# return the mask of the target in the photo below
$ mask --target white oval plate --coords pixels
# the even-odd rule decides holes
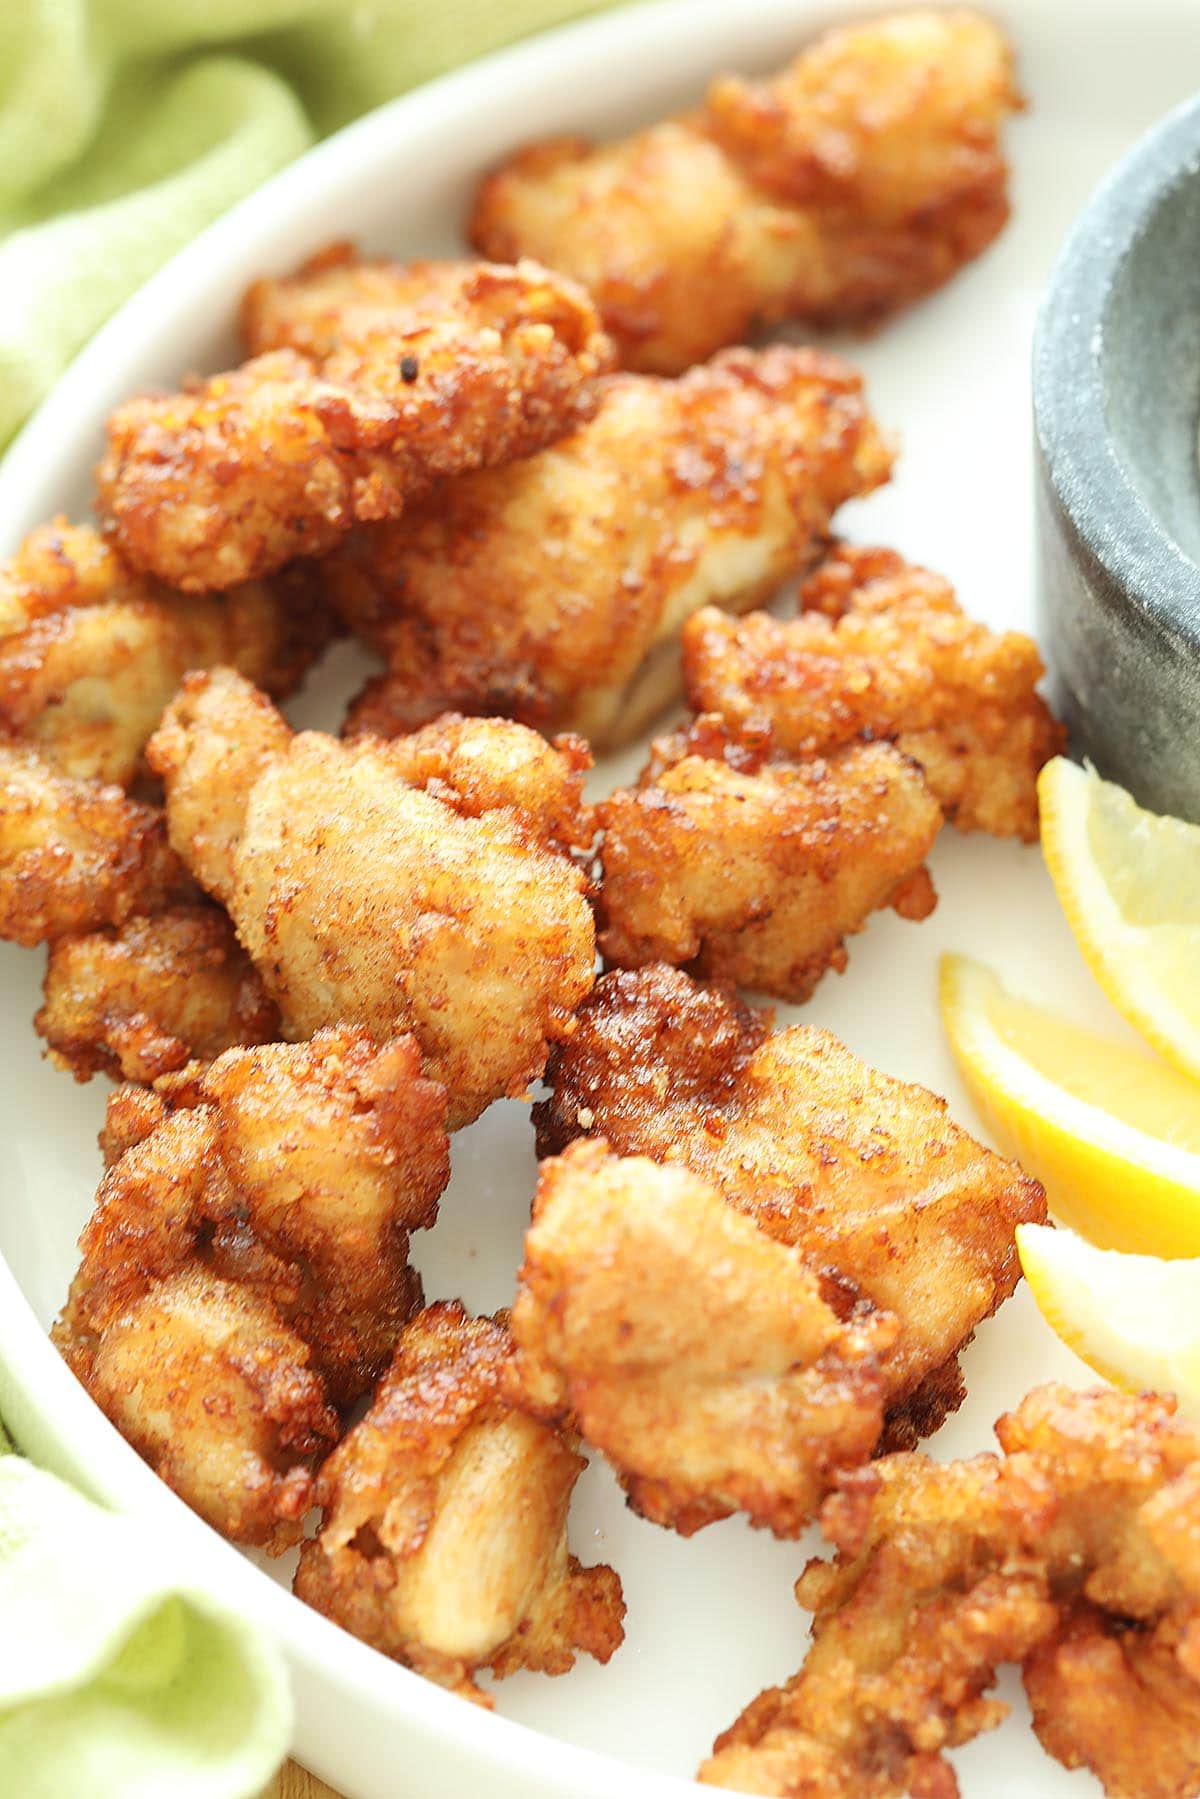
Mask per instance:
[[[395,1666],[321,1619],[191,1516],[130,1451],[57,1359],[44,1334],[65,1293],[99,1170],[95,1142],[107,1084],[77,1088],[42,1062],[29,1021],[39,1001],[40,957],[0,948],[4,1066],[0,1127],[9,1154],[0,1228],[0,1408],[32,1454],[170,1536],[186,1565],[285,1643],[296,1681],[299,1758],[354,1799],[417,1795],[661,1799],[696,1791],[689,1776],[714,1737],[763,1685],[786,1678],[802,1658],[807,1627],[790,1587],[813,1544],[780,1544],[731,1520],[687,1542],[632,1517],[603,1464],[588,1469],[573,1512],[573,1544],[584,1560],[609,1559],[621,1573],[628,1601],[627,1642],[605,1670],[585,1661],[561,1681],[523,1674],[500,1685],[492,1717]],[[688,101],[718,69],[770,69],[818,27],[877,6],[763,0],[661,0],[537,38],[391,104],[310,153],[208,231],[148,284],[79,357],[0,467],[0,555],[60,507],[85,515],[104,414],[131,391],[222,364],[233,348],[228,322],[244,284],[346,234],[400,255],[452,252],[476,176],[522,140],[567,130],[609,135]],[[1016,216],[997,246],[944,292],[849,353],[864,366],[878,416],[902,432],[904,452],[894,485],[847,512],[850,534],[893,544],[955,578],[969,610],[997,625],[1031,626],[1027,354],[1037,296],[1065,227],[1107,165],[1195,83],[1195,0],[1146,0],[1133,33],[1124,0],[999,0],[993,9],[1013,30],[1032,111],[1012,129]],[[941,905],[920,928],[880,916],[853,945],[848,975],[827,979],[803,1016],[835,1030],[872,1062],[948,1094],[960,1119],[972,1118],[937,1027],[934,970],[947,947],[984,956],[1020,989],[1055,996],[1083,1019],[1121,1029],[1091,984],[1057,910],[1037,851],[945,833],[932,858]],[[438,1228],[415,1244],[428,1292],[490,1310],[509,1301],[534,1174],[531,1133],[523,1107],[503,1104],[455,1141],[455,1177]],[[990,1447],[993,1419],[1041,1378],[1087,1379],[1020,1293],[968,1351],[969,1401],[931,1445],[941,1458]],[[1015,1717],[955,1757],[967,1799],[1079,1796],[1099,1788],[1044,1757],[1029,1729],[1019,1686],[1009,1672],[1000,1682]],[[336,728],[340,704],[362,677],[353,652],[339,650],[293,715]],[[639,762],[637,753],[599,772],[606,786]]]

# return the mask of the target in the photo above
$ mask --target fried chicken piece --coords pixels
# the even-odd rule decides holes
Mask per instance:
[[[1017,1223],[1045,1219],[1045,1196],[1041,1185],[978,1143],[949,1119],[944,1099],[867,1066],[828,1032],[804,1026],[769,1033],[768,1020],[727,992],[701,987],[673,968],[604,975],[580,1011],[577,1034],[553,1055],[547,1075],[553,1096],[535,1110],[540,1153],[555,1154],[578,1135],[604,1136],[617,1154],[682,1165],[713,1185],[768,1236],[795,1247],[849,1307],[861,1299],[901,1320],[899,1336],[882,1361],[891,1415],[886,1446],[899,1447],[932,1428],[962,1399],[955,1359],[977,1326],[1011,1294],[1021,1273],[1013,1236]]]
[[[122,925],[137,914],[152,912],[195,893],[185,869],[168,846],[162,810],[133,800],[120,787],[69,777],[54,770],[29,746],[0,740],[0,937],[29,947],[73,934]]]
[[[219,664],[230,664],[277,698],[292,692],[330,636],[331,618],[311,575],[297,567],[272,581],[239,587],[223,597],[185,596],[131,571],[93,529],[58,519],[31,534],[14,557],[0,567],[0,731],[37,749],[47,762],[66,775],[127,785],[139,771],[144,745],[187,671]]]
[[[1035,689],[1044,669],[1034,641],[1019,632],[996,634],[962,614],[950,583],[886,550],[842,545],[820,566],[801,591],[802,614],[784,622],[759,611],[735,622],[711,608],[695,616],[683,633],[685,681],[692,706],[719,714],[735,735],[769,733],[778,751],[798,756],[827,753],[863,734],[889,739],[922,766],[930,789],[948,819],[960,828],[1035,841],[1038,833],[1036,778],[1042,765],[1065,748],[1065,732]]]
[[[1193,1428],[1175,1419],[1173,1398],[1047,1387],[1034,1391],[996,1427],[1004,1453],[938,1467],[921,1456],[900,1455],[850,1474],[824,1508],[821,1524],[839,1552],[834,1563],[812,1562],[796,1586],[799,1602],[814,1612],[813,1644],[801,1671],[785,1687],[764,1692],[720,1739],[699,1779],[743,1792],[821,1799],[886,1799],[905,1794],[952,1799],[959,1787],[942,1752],[999,1723],[1008,1708],[985,1695],[1001,1662],[1024,1662],[1042,1743],[1070,1766],[1089,1765],[1114,1799],[1182,1799],[1200,1786],[1200,1565],[1194,1519],[1200,1480],[1200,1442]],[[1054,1718],[1038,1712],[1042,1698],[1063,1702]]]
[[[738,1509],[781,1536],[797,1536],[810,1520],[836,1469],[866,1461],[881,1435],[885,1387],[877,1358],[895,1337],[896,1320],[863,1309],[844,1320],[822,1295],[820,1278],[797,1251],[762,1234],[710,1181],[681,1166],[612,1155],[603,1141],[583,1141],[542,1165],[511,1324],[517,1353],[515,1393],[548,1421],[569,1421],[616,1465],[635,1511],[686,1536]]]
[[[35,1028],[50,1046],[50,1059],[83,1082],[100,1071],[134,1082],[151,1083],[195,1060],[210,1061],[231,1047],[268,1043],[279,1036],[279,1013],[238,941],[228,917],[213,905],[190,905],[131,920],[124,927],[65,938],[51,945],[44,986],[45,1004],[35,1018]]]
[[[731,741],[714,718],[701,718],[685,733],[657,742],[637,787],[617,790],[597,809],[603,832],[599,946],[608,962],[627,969],[661,961],[687,966],[695,973],[797,1001],[806,1000],[828,968],[845,969],[845,937],[862,929],[870,911],[889,906],[910,920],[927,917],[937,902],[924,861],[943,820],[918,767],[887,744],[853,744],[799,765],[777,762]]]
[[[295,735],[268,701],[238,676],[223,671],[189,678],[148,749],[148,760],[166,782],[171,839],[197,878],[226,907],[271,996],[281,1007],[285,1037],[304,1038],[321,1025],[349,1019],[380,1037],[411,1030],[432,1074],[449,1088],[451,1122],[465,1124],[501,1094],[521,1094],[543,1069],[549,1044],[570,1033],[575,1010],[594,979],[594,930],[584,874],[560,846],[591,841],[591,818],[580,796],[581,745],[555,752],[533,733],[509,722],[447,719],[393,745],[368,738],[350,746],[314,732]]]
[[[416,1045],[405,1037],[377,1047],[365,1033],[345,1027],[318,1033],[311,1043],[230,1050],[205,1069],[197,1064],[160,1084],[157,1094],[114,1095],[106,1138],[110,1164],[80,1243],[82,1261],[54,1337],[74,1372],[140,1453],[208,1521],[237,1539],[279,1548],[294,1540],[311,1495],[312,1460],[338,1435],[333,1405],[349,1405],[386,1366],[401,1326],[420,1304],[420,1283],[407,1261],[409,1230],[432,1223],[449,1172],[444,1090],[423,1077]]]
[[[431,1305],[408,1325],[368,1411],[321,1468],[316,1495],[326,1514],[320,1534],[304,1546],[294,1588],[301,1598],[374,1647],[469,1698],[491,1705],[470,1676],[485,1665],[501,1676],[524,1667],[558,1675],[570,1669],[580,1649],[605,1663],[622,1641],[624,1606],[617,1574],[605,1566],[584,1569],[568,1551],[566,1525],[570,1495],[585,1462],[571,1437],[513,1408],[503,1392],[513,1350],[504,1317],[470,1319],[456,1302]]]
[[[1002,125],[1017,105],[1010,48],[997,27],[975,13],[918,10],[829,32],[772,80],[718,79],[699,109],[600,148],[574,137],[547,142],[522,151],[481,185],[469,234],[482,253],[502,259],[529,253],[576,276],[594,295],[626,367],[672,374],[758,328],[794,318],[819,327],[870,324],[942,285],[990,243],[1008,218],[1007,173],[999,142]]]
[[[732,351],[672,382],[623,374],[603,381],[597,416],[535,458],[447,483],[400,522],[357,531],[322,569],[345,620],[383,655],[391,672],[370,684],[351,714],[351,729],[391,736],[446,708],[508,714],[542,730],[573,728],[605,750],[636,735],[679,692],[679,627],[697,608],[713,602],[739,611],[765,600],[784,580],[810,565],[837,506],[888,479],[892,455],[865,406],[859,376],[837,358],[780,344],[761,352]]]
[[[471,263],[331,267],[326,255],[285,283],[260,284],[248,298],[243,321],[254,342],[274,345],[239,368],[187,386],[180,394],[136,397],[109,418],[107,453],[97,472],[101,518],[130,564],[187,591],[223,589],[330,549],[355,521],[393,518],[437,477],[498,464],[534,452],[578,423],[595,404],[590,382],[612,359],[592,302],[571,282],[523,260],[515,269]]]

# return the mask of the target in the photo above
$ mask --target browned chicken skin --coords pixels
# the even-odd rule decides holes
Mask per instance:
[[[183,594],[133,572],[90,526],[73,526],[62,517],[32,533],[0,571],[0,734],[25,742],[64,775],[127,785],[140,773],[144,746],[187,671],[228,663],[277,699],[293,691],[331,636],[331,616],[310,573],[298,568],[220,596]]]
[[[239,943],[228,918],[216,905],[174,906],[152,916],[132,918],[124,927],[64,938],[51,945],[44,988],[45,1000],[34,1026],[50,1046],[51,1059],[83,1081],[100,1071],[131,1081],[151,1083],[195,1060],[210,1061],[230,1047],[270,1042],[279,1036],[279,1013]]]
[[[822,1512],[822,1526],[838,1552],[834,1562],[812,1561],[796,1586],[800,1603],[814,1612],[814,1641],[802,1669],[786,1686],[762,1693],[722,1737],[699,1775],[707,1784],[788,1799],[955,1799],[959,1786],[943,1752],[998,1724],[1008,1708],[985,1696],[1002,1662],[1020,1662],[1042,1745],[1069,1767],[1089,1766],[1112,1799],[1188,1799],[1200,1785],[1200,1561],[1194,1517],[1200,1486],[1200,1440],[1167,1398],[1043,1387],[996,1426],[1003,1453],[939,1466],[918,1455],[898,1455],[848,1475]]]
[[[597,810],[603,834],[599,945],[608,963],[627,968],[665,961],[793,1001],[806,1000],[828,968],[845,969],[844,937],[862,929],[870,911],[889,906],[910,920],[927,917],[937,901],[924,861],[943,821],[918,766],[885,743],[854,743],[797,764],[730,738],[711,715],[655,746],[637,787],[615,791]]]
[[[866,1066],[830,1033],[805,1026],[770,1033],[767,1020],[724,991],[698,986],[677,970],[656,967],[604,976],[581,1009],[576,1035],[553,1054],[548,1074],[552,1097],[535,1109],[540,1153],[555,1154],[578,1136],[601,1135],[619,1156],[642,1156],[693,1170],[769,1236],[798,1249],[844,1308],[863,1301],[901,1321],[896,1343],[882,1358],[889,1406],[888,1446],[911,1443],[962,1401],[956,1358],[976,1327],[1011,1294],[1019,1277],[1014,1226],[1046,1216],[1041,1185],[975,1141],[948,1118],[945,1100]]]
[[[323,1465],[316,1492],[325,1515],[320,1533],[303,1550],[296,1580],[298,1595],[373,1646],[470,1698],[490,1704],[470,1676],[484,1666],[501,1676],[525,1667],[559,1675],[571,1667],[580,1649],[606,1662],[621,1642],[624,1607],[618,1577],[606,1566],[583,1568],[567,1550],[567,1512],[574,1483],[585,1464],[570,1437],[513,1408],[503,1390],[513,1351],[504,1317],[470,1319],[456,1302],[430,1306],[408,1325],[368,1411]]]
[[[768,81],[719,78],[697,110],[603,147],[567,138],[523,150],[482,184],[469,226],[473,243],[489,257],[532,255],[575,276],[593,293],[626,367],[672,374],[760,327],[793,318],[818,326],[869,324],[940,286],[991,242],[1009,215],[1000,130],[1016,104],[1010,49],[998,27],[973,12],[917,10],[831,31]]]
[[[339,246],[283,282],[258,282],[247,298],[243,319],[255,354],[248,363],[176,393],[131,399],[109,417],[108,450],[96,474],[102,520],[130,564],[187,591],[223,589],[330,549],[356,521],[393,518],[436,478],[528,455],[573,427],[595,404],[589,383],[610,361],[610,349],[588,297],[570,281],[523,261],[513,269],[468,262],[359,265]]]
[[[425,1078],[411,1037],[376,1046],[365,1033],[343,1027],[318,1033],[309,1044],[236,1049],[163,1081],[156,1092],[120,1088],[110,1103],[106,1142],[111,1164],[80,1242],[82,1261],[54,1337],[74,1371],[119,1429],[170,1485],[211,1523],[235,1539],[279,1548],[294,1540],[310,1500],[313,1459],[338,1435],[335,1411],[366,1390],[387,1362],[400,1327],[420,1303],[420,1283],[407,1261],[409,1230],[432,1224],[449,1169],[444,1090]]]
[[[56,772],[32,747],[0,739],[0,937],[30,947],[74,934],[125,925],[131,918],[195,896],[195,886],[169,845],[162,810],[133,799],[119,787]]]
[[[892,454],[867,410],[859,377],[837,358],[778,344],[764,351],[733,350],[673,382],[622,374],[602,381],[597,416],[535,457],[446,483],[398,522],[362,529],[323,565],[322,573],[347,622],[384,656],[390,672],[371,683],[351,712],[351,731],[392,736],[448,709],[511,715],[542,730],[577,729],[600,751],[636,736],[679,691],[679,627],[697,608],[714,603],[738,611],[765,601],[785,580],[812,565],[836,507],[888,479]]]
[[[189,680],[148,749],[150,763],[165,781],[171,840],[203,886],[224,905],[282,1017],[285,1036],[302,1039],[320,1026],[348,1019],[381,1038],[404,1030],[415,1034],[431,1074],[449,1088],[451,1123],[466,1123],[500,1095],[521,1094],[542,1071],[550,1043],[572,1032],[575,1009],[594,979],[594,928],[583,874],[569,852],[591,842],[591,819],[580,793],[587,752],[570,740],[556,750],[531,731],[505,721],[446,718],[408,739],[344,744],[314,731],[296,735],[266,699],[229,670]]]
[[[712,608],[690,619],[683,634],[685,683],[692,706],[720,716],[729,732],[752,740],[767,737],[777,753],[800,757],[827,754],[865,734],[889,740],[921,766],[933,797],[957,828],[1036,841],[1038,830],[1036,779],[1042,765],[1065,747],[1065,732],[1035,689],[1044,670],[1035,643],[1021,632],[994,633],[964,615],[948,582],[884,549],[839,545],[801,589],[801,613],[788,621],[758,611],[734,622]]]

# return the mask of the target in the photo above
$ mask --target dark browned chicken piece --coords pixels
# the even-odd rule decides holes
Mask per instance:
[[[390,672],[370,683],[351,712],[350,731],[392,736],[448,709],[510,715],[541,730],[577,729],[600,751],[635,737],[680,691],[679,632],[686,617],[708,603],[739,611],[763,602],[786,580],[811,566],[837,507],[888,479],[892,454],[868,411],[859,376],[838,358],[779,344],[761,352],[730,351],[674,382],[623,374],[602,381],[597,415],[536,457],[446,483],[397,523],[363,528],[322,566],[331,593],[348,623],[383,655]]]
[[[799,1673],[785,1686],[762,1693],[717,1743],[699,1778],[711,1785],[787,1799],[956,1799],[958,1784],[943,1752],[998,1724],[1008,1707],[986,1695],[1001,1662],[1020,1662],[1043,1746],[1069,1767],[1089,1766],[1112,1799],[1188,1799],[1200,1789],[1200,1556],[1195,1521],[1200,1485],[1200,1438],[1174,1415],[1174,1399],[1044,1386],[996,1426],[1003,1453],[938,1467],[922,1456],[898,1455],[848,1475],[823,1510],[822,1525],[838,1552],[834,1562],[812,1561],[796,1586],[799,1603],[814,1612],[812,1647]]]
[[[101,1071],[134,1082],[151,1083],[195,1060],[209,1062],[228,1048],[269,1042],[279,1037],[279,1014],[248,957],[240,947],[228,917],[215,905],[175,906],[153,916],[133,918],[125,926],[62,939],[51,945],[44,987],[45,1003],[34,1026],[50,1046],[51,1059],[83,1081]]]
[[[846,968],[845,937],[861,930],[872,911],[889,906],[908,919],[924,919],[937,902],[924,862],[943,820],[918,766],[888,744],[854,743],[798,764],[727,736],[720,720],[707,715],[673,738],[658,741],[636,788],[616,790],[597,810],[603,834],[598,943],[608,963],[628,969],[662,961],[792,1001],[805,1001],[827,970]]]
[[[731,734],[752,739],[768,735],[776,752],[798,758],[829,753],[863,735],[887,739],[922,766],[930,790],[948,819],[960,828],[1035,841],[1038,833],[1036,781],[1041,766],[1065,747],[1065,732],[1035,689],[1044,669],[1035,643],[1021,632],[994,633],[964,615],[948,582],[887,550],[840,545],[802,588],[800,615],[783,622],[761,611],[734,621],[712,608],[696,615],[684,630],[684,672],[690,702],[697,710],[719,714]]]
[[[504,1317],[470,1319],[457,1302],[430,1306],[406,1327],[369,1410],[322,1466],[315,1496],[325,1512],[321,1532],[303,1548],[295,1585],[298,1595],[368,1643],[469,1698],[491,1704],[471,1678],[483,1666],[502,1676],[523,1667],[561,1675],[582,1650],[606,1662],[623,1639],[620,1580],[607,1566],[583,1568],[567,1548],[567,1514],[572,1490],[584,1464],[573,1438],[513,1408],[503,1391],[513,1349]]]
[[[769,80],[718,79],[697,110],[599,148],[575,137],[545,142],[522,151],[482,183],[469,228],[475,247],[498,259],[530,254],[573,275],[593,292],[626,367],[672,374],[756,329],[793,318],[819,327],[870,324],[942,285],[991,242],[1008,218],[1007,175],[999,134],[1017,102],[1010,48],[998,27],[972,11],[914,10],[831,31]]]
[[[319,1032],[309,1044],[236,1049],[166,1079],[156,1092],[121,1088],[110,1103],[106,1146],[111,1163],[80,1241],[82,1260],[54,1338],[76,1374],[128,1440],[196,1511],[232,1538],[279,1549],[296,1540],[311,1497],[313,1463],[339,1434],[336,1412],[368,1388],[390,1358],[399,1329],[421,1302],[420,1281],[408,1265],[408,1232],[432,1223],[449,1171],[444,1089],[425,1078],[411,1037],[376,1046],[365,1033],[345,1027]]]
[[[580,1011],[577,1033],[552,1056],[548,1074],[553,1096],[535,1110],[540,1152],[555,1154],[577,1136],[601,1136],[621,1156],[642,1155],[693,1170],[769,1236],[794,1247],[827,1283],[831,1302],[846,1310],[863,1301],[900,1319],[900,1335],[882,1360],[891,1414],[884,1445],[901,1448],[936,1426],[964,1396],[956,1358],[977,1327],[1011,1294],[1021,1274],[1013,1234],[1018,1223],[1045,1219],[1045,1196],[1040,1184],[978,1143],[948,1117],[945,1100],[867,1066],[828,1032],[804,1026],[770,1033],[767,1019],[724,991],[700,986],[675,969],[657,966],[604,976]]]
[[[879,1359],[896,1337],[897,1320],[865,1309],[847,1316],[823,1294],[821,1278],[797,1250],[773,1240],[726,1202],[720,1188],[683,1166],[612,1155],[603,1141],[580,1141],[542,1165],[511,1324],[518,1351],[511,1392],[549,1422],[570,1422],[613,1462],[638,1513],[687,1535],[739,1509],[780,1536],[796,1536],[809,1522],[837,1469],[865,1462],[880,1439],[887,1388]]]
[[[591,379],[612,361],[591,300],[575,284],[526,261],[513,268],[476,263],[358,264],[339,246],[282,283],[257,283],[243,310],[252,345],[272,345],[240,367],[172,393],[131,399],[109,417],[107,452],[97,471],[100,517],[130,564],[186,591],[225,589],[330,549],[356,521],[394,518],[437,478],[526,456],[574,427],[594,406]]]

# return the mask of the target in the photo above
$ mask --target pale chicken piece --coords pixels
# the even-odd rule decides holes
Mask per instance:
[[[1045,1219],[1046,1201],[1042,1186],[952,1123],[944,1099],[870,1067],[827,1031],[801,1026],[770,1033],[767,1019],[722,990],[702,987],[674,968],[654,967],[604,976],[580,1011],[577,1034],[554,1055],[547,1074],[552,1097],[536,1109],[539,1150],[554,1155],[581,1134],[603,1136],[619,1156],[641,1155],[694,1171],[777,1242],[795,1247],[809,1267],[833,1284],[847,1307],[863,1301],[899,1319],[899,1335],[881,1359],[889,1411],[884,1446],[902,1448],[935,1427],[964,1397],[957,1357],[976,1329],[1012,1293],[1021,1273],[1013,1234],[1018,1223]]]
[[[603,1141],[585,1141],[543,1164],[511,1321],[517,1352],[515,1393],[547,1420],[569,1421],[615,1464],[636,1512],[687,1535],[737,1510],[783,1537],[801,1533],[838,1470],[869,1458],[882,1430],[885,1387],[878,1358],[895,1336],[896,1320],[866,1311],[843,1318],[823,1296],[820,1278],[797,1251],[768,1237],[725,1201],[720,1188],[682,1166],[663,1166],[645,1157],[614,1157]]]
[[[64,938],[50,946],[44,989],[45,1001],[34,1026],[50,1047],[50,1059],[82,1081],[101,1071],[135,1082],[151,1083],[195,1060],[210,1061],[230,1047],[270,1042],[279,1035],[279,1013],[235,935],[229,919],[216,907],[208,904],[172,907],[148,917],[136,917],[123,926]]]
[[[671,374],[764,326],[793,318],[820,327],[869,324],[942,285],[990,243],[1008,219],[1007,170],[1000,144],[1001,127],[1017,105],[1010,48],[998,26],[972,11],[913,10],[828,32],[775,77],[762,81],[718,78],[699,109],[598,148],[576,137],[544,142],[519,153],[482,183],[469,224],[472,241],[483,253],[500,258],[530,254],[573,275],[593,293],[625,366]]]
[[[0,733],[34,747],[52,767],[69,776],[128,785],[140,771],[144,746],[187,671],[228,663],[277,698],[294,690],[331,635],[331,616],[310,573],[297,567],[264,584],[238,586],[225,596],[183,595],[132,571],[90,526],[73,526],[62,517],[30,534],[12,559],[0,566]]]
[[[1009,1708],[987,1694],[1002,1663],[1020,1662],[1043,1747],[1069,1767],[1091,1767],[1112,1799],[1188,1799],[1200,1788],[1200,1564],[1195,1525],[1200,1449],[1194,1428],[1174,1416],[1174,1398],[1048,1387],[1035,1390],[996,1426],[1003,1452],[938,1466],[922,1456],[898,1455],[848,1475],[822,1512],[822,1526],[839,1553],[833,1562],[812,1561],[797,1584],[798,1601],[814,1613],[812,1646],[796,1677],[761,1694],[722,1737],[699,1773],[702,1783],[781,1799],[957,1799],[959,1786],[944,1752],[997,1725]]]
[[[152,1285],[111,1323],[89,1351],[86,1364],[67,1354],[92,1397],[128,1442],[194,1511],[232,1540],[280,1552],[299,1539],[302,1520],[312,1504],[313,1465],[337,1439],[338,1420],[304,1339],[284,1324],[269,1298],[244,1285],[223,1280],[200,1263],[191,1263]]]
[[[106,1139],[109,1166],[80,1242],[82,1261],[54,1338],[78,1377],[155,1469],[214,1526],[239,1539],[279,1548],[294,1540],[310,1496],[313,1459],[338,1434],[334,1410],[363,1393],[386,1364],[402,1325],[420,1304],[420,1282],[407,1263],[409,1230],[432,1223],[449,1170],[444,1091],[421,1074],[419,1053],[410,1038],[376,1046],[364,1033],[345,1028],[321,1032],[309,1043],[227,1051],[207,1068],[197,1065],[160,1083],[157,1093],[123,1090],[113,1097]]]
[[[892,454],[866,407],[859,376],[836,357],[781,345],[760,352],[732,351],[674,381],[624,375],[602,381],[597,416],[536,457],[447,483],[397,524],[362,529],[322,566],[328,589],[348,623],[383,655],[390,672],[370,683],[351,713],[350,729],[392,736],[448,708],[510,715],[541,730],[578,729],[597,748],[609,748],[638,734],[679,691],[678,635],[685,619],[707,603],[744,611],[813,563],[837,506],[888,479]]]
[[[937,901],[924,861],[943,820],[918,767],[887,744],[854,744],[795,766],[728,739],[718,720],[701,717],[689,730],[653,746],[651,760],[635,788],[616,790],[597,810],[603,834],[598,943],[607,962],[626,969],[664,961],[792,1001],[807,1000],[826,971],[846,967],[845,937],[862,929],[871,911],[889,906],[908,919],[924,919]]]
[[[225,905],[271,996],[281,1007],[285,1037],[302,1038],[324,1024],[350,1019],[379,1037],[412,1031],[432,1076],[447,1085],[452,1124],[466,1123],[502,1094],[520,1095],[541,1072],[551,1043],[566,1037],[594,977],[594,930],[585,876],[561,844],[591,842],[591,825],[579,794],[580,745],[562,757],[524,727],[501,721],[445,720],[396,745],[365,739],[349,746],[313,731],[295,736],[270,704],[238,676],[226,672],[190,678],[147,753],[166,783],[171,839],[199,881]],[[552,768],[557,774],[540,801],[532,787]]]
[[[133,917],[196,895],[194,884],[168,844],[162,810],[132,799],[119,787],[71,777],[56,771],[30,746],[0,739],[0,937],[28,947],[108,926],[120,927]]]
[[[572,282],[524,260],[514,268],[470,262],[381,266],[367,272],[370,305],[352,297],[359,286],[350,261],[331,289],[328,252],[285,283],[259,284],[248,299],[243,325],[275,345],[239,367],[173,394],[140,396],[117,408],[108,421],[108,450],[96,472],[101,520],[130,564],[187,591],[222,590],[330,549],[356,521],[397,517],[434,480],[532,453],[573,427],[593,407],[592,378],[611,364],[611,349],[589,297]],[[390,283],[392,300],[377,303]]]
[[[514,1408],[504,1394],[513,1348],[503,1316],[471,1319],[456,1302],[432,1305],[408,1325],[365,1417],[352,1429],[321,1468],[316,1497],[325,1511],[321,1531],[303,1549],[295,1584],[296,1594],[369,1644],[465,1696],[490,1705],[471,1677],[484,1666],[501,1676],[523,1668],[561,1675],[583,1650],[605,1663],[622,1641],[624,1608],[618,1576],[606,1566],[583,1568],[567,1548],[567,1516],[572,1490],[584,1464],[572,1437]]]
[[[888,550],[839,545],[804,585],[799,616],[784,621],[760,611],[734,622],[712,608],[693,617],[684,632],[684,673],[691,704],[720,716],[731,733],[753,739],[768,734],[777,752],[798,757],[828,753],[864,734],[889,740],[921,766],[933,796],[956,827],[1035,841],[1038,835],[1037,776],[1044,763],[1064,749],[1067,736],[1036,689],[1044,669],[1036,644],[1022,632],[996,633],[964,615],[949,582]]]

